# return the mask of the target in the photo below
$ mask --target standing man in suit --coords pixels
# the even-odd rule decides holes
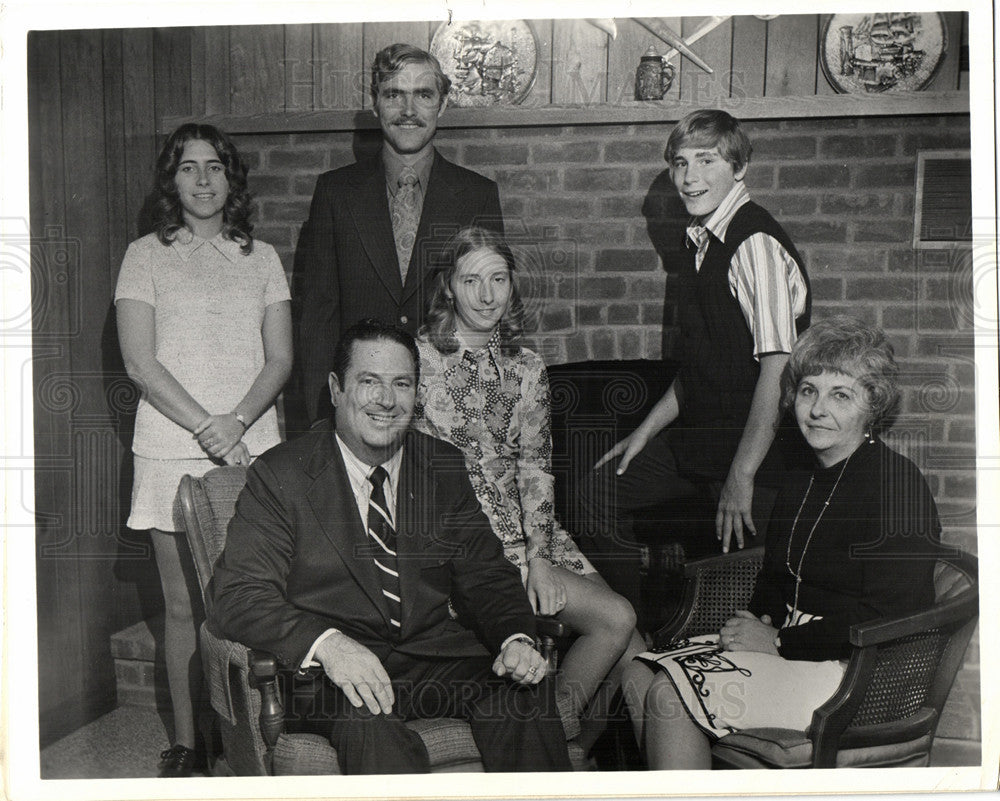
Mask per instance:
[[[311,422],[329,415],[326,389],[330,354],[344,331],[356,321],[370,317],[389,321],[414,334],[423,321],[431,263],[436,249],[460,229],[474,224],[504,233],[497,184],[446,160],[432,147],[438,120],[444,111],[451,82],[433,55],[412,45],[397,43],[383,49],[375,56],[371,78],[372,107],[381,127],[383,146],[376,156],[320,175],[300,243],[304,273],[302,312],[298,346],[307,414]]]
[[[348,329],[337,344],[329,384],[335,411],[336,431],[324,424],[261,455],[250,469],[214,577],[213,625],[226,637],[273,652],[285,667],[301,671],[319,666],[328,680],[317,681],[308,718],[323,717],[344,773],[408,773],[429,771],[428,755],[420,737],[402,723],[411,718],[458,717],[468,719],[486,771],[570,770],[565,735],[556,708],[552,681],[543,681],[547,664],[534,647],[535,621],[517,569],[507,561],[467,477],[462,454],[451,445],[410,430],[420,361],[411,335],[368,319]],[[295,693],[296,708],[302,711],[302,693]]]

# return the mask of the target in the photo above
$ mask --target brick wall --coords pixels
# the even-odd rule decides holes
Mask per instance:
[[[917,150],[969,147],[968,116],[944,116],[747,122],[755,153],[745,181],[754,197],[782,221],[806,260],[814,294],[814,320],[840,311],[854,314],[889,331],[901,364],[905,391],[902,413],[891,437],[895,446],[915,459],[924,471],[939,504],[948,540],[975,551],[975,487],[972,262],[967,251],[914,251],[911,246]],[[669,348],[674,316],[670,270],[682,238],[685,214],[667,178],[662,154],[670,124],[441,130],[436,141],[443,155],[499,181],[507,229],[518,254],[534,320],[533,345],[551,364],[592,359],[657,358]],[[296,241],[319,172],[346,164],[378,145],[371,134],[240,135],[238,143],[252,164],[251,186],[259,200],[258,236],[274,245],[291,272]],[[975,641],[951,699],[941,734],[979,736],[978,651]]]
[[[967,116],[747,122],[746,127],[756,149],[746,181],[753,195],[784,224],[807,261],[814,293],[814,319],[845,311],[884,327],[892,335],[904,374],[905,396],[899,428],[907,445],[925,451],[922,461],[952,533],[973,548],[974,434],[971,261],[966,251],[914,251],[911,246],[916,152],[922,148],[966,148],[969,143]],[[519,252],[535,318],[534,344],[550,363],[609,358],[657,358],[668,347],[673,319],[670,267],[682,237],[685,215],[665,174],[662,154],[669,124],[440,131],[437,142],[444,155],[499,181],[508,231]],[[275,246],[291,271],[295,244],[318,172],[352,162],[355,153],[372,149],[372,137],[347,134],[239,136],[252,165],[251,184],[260,204],[258,235]]]

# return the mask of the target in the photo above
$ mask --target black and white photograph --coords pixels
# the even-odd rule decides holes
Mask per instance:
[[[390,2],[370,7],[342,2],[16,3],[1,8],[3,177],[0,213],[4,439],[2,760],[5,795],[20,799],[638,797],[997,791],[1000,754],[992,630],[1000,602],[991,574],[1000,562],[996,161],[995,8],[979,0],[879,9],[863,3],[733,3]]]

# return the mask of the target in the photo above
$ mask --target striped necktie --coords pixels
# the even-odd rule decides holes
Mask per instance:
[[[401,605],[399,576],[397,566],[396,543],[396,535],[386,501],[384,487],[388,474],[382,466],[377,466],[369,477],[372,487],[369,504],[367,525],[369,538],[374,546],[374,560],[380,575],[383,595],[387,598],[390,611],[390,621],[397,634],[401,628]]]

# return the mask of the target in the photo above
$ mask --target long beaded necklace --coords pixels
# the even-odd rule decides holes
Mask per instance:
[[[789,572],[795,579],[795,586],[793,606],[791,620],[795,620],[797,616],[800,586],[802,579],[801,574],[803,562],[813,536],[843,476],[852,453],[845,460],[840,472],[828,496],[819,512],[815,521],[810,530],[798,562],[797,568],[793,570],[790,563],[792,542],[799,519],[812,488],[815,480],[815,472],[811,475],[808,487],[795,517],[790,531],[786,553],[786,566]]]

